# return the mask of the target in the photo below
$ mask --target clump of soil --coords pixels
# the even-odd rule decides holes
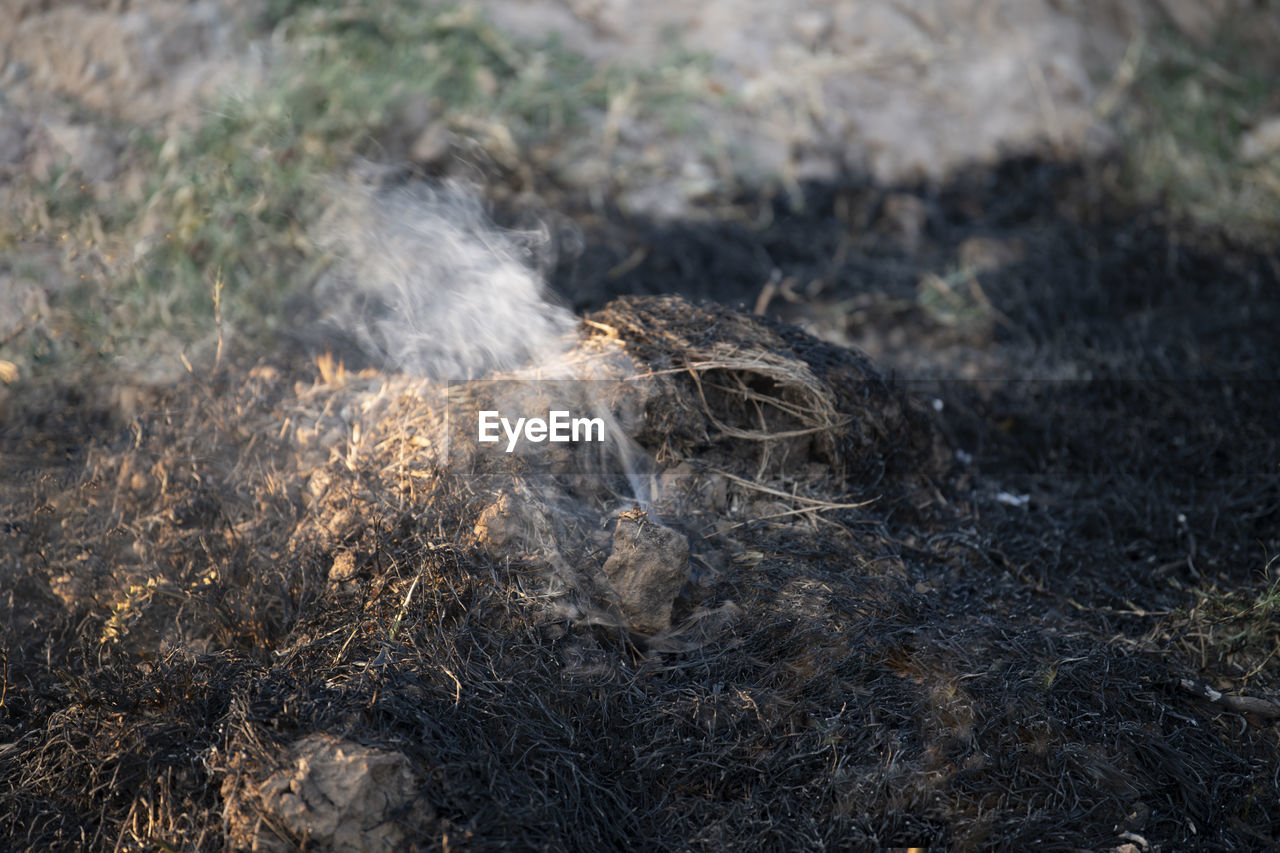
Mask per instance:
[[[614,599],[631,627],[641,633],[652,635],[670,627],[674,598],[690,578],[688,538],[663,525],[651,521],[642,509],[620,515],[613,537],[613,550],[603,567],[604,573],[613,589]]]
[[[485,549],[496,556],[504,553],[525,552],[540,539],[545,540],[550,536],[550,522],[543,514],[532,508],[527,508],[511,492],[502,492],[496,500],[482,511],[474,529],[475,535]]]
[[[368,748],[329,734],[314,734],[305,736],[282,752],[280,766],[263,779],[252,780],[248,775],[271,768],[272,756],[257,755],[252,762],[244,752],[237,752],[230,761],[222,789],[228,844],[233,848],[275,853],[296,849],[296,841],[303,838],[317,849],[342,853],[402,850],[407,840],[406,828],[415,824],[422,830],[431,822],[429,806],[410,814],[418,787],[407,760],[398,753]]]

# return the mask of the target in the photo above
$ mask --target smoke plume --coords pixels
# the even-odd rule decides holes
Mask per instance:
[[[322,297],[330,305],[329,322],[356,339],[369,355],[387,366],[437,380],[473,379],[495,371],[508,372],[525,366],[554,364],[573,344],[574,318],[566,308],[551,303],[537,265],[551,250],[547,232],[498,230],[488,219],[476,191],[460,183],[450,183],[437,186],[417,185],[386,191],[347,188],[322,227],[321,243],[340,259]]]

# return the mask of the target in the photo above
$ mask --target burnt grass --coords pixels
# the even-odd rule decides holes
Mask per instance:
[[[815,304],[844,305],[842,334],[877,343],[876,359],[922,432],[885,438],[879,455],[845,471],[837,493],[881,498],[870,507],[739,527],[730,546],[691,541],[712,570],[677,601],[678,615],[729,613],[698,642],[657,647],[613,629],[548,616],[527,594],[538,567],[474,548],[465,486],[405,503],[380,492],[376,476],[325,458],[356,520],[328,530],[281,424],[315,404],[315,366],[306,352],[242,353],[174,388],[148,389],[136,408],[85,387],[32,389],[0,433],[0,847],[7,849],[233,849],[247,842],[227,827],[257,807],[251,791],[296,739],[319,731],[406,756],[419,792],[390,816],[423,849],[993,849],[1110,850],[1128,842],[1163,850],[1271,849],[1280,835],[1280,745],[1269,713],[1238,713],[1184,690],[1183,679],[1263,699],[1280,699],[1274,612],[1207,616],[1198,590],[1236,590],[1250,603],[1280,542],[1280,269],[1271,253],[1116,200],[1105,165],[1015,160],[940,187],[806,186],[804,207],[785,197],[743,200],[721,219],[654,224],[609,211],[574,210],[585,249],[563,253],[552,284],[579,311],[595,311],[620,295],[677,293],[750,309],[775,271],[814,292],[779,306],[780,322]],[[921,277],[947,269],[973,237],[1019,246],[1016,255],[979,276],[995,322],[946,323],[920,304]],[[839,363],[839,351],[777,324],[801,358]],[[326,580],[338,549],[363,555],[353,580]],[[268,820],[288,846],[308,843]]]

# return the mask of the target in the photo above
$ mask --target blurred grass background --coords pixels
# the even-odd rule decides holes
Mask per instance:
[[[1247,241],[1274,242],[1280,231],[1280,158],[1268,155],[1252,161],[1242,149],[1242,140],[1261,117],[1280,113],[1280,68],[1274,55],[1249,40],[1238,20],[1227,18],[1209,46],[1198,46],[1168,26],[1158,30],[1134,49],[1137,69],[1129,100],[1116,111],[1126,189],[1139,201],[1166,207],[1172,213]]]
[[[580,155],[607,150],[608,123],[600,118],[622,100],[632,112],[692,135],[699,128],[682,110],[690,98],[685,73],[700,66],[698,57],[675,56],[656,71],[599,68],[554,41],[522,42],[503,35],[477,12],[408,2],[280,1],[271,3],[255,24],[277,45],[262,80],[245,92],[208,104],[197,128],[167,139],[144,127],[130,130],[131,167],[146,178],[133,197],[94,198],[79,175],[66,169],[22,187],[23,204],[0,232],[0,243],[18,270],[46,263],[49,244],[63,247],[63,260],[91,248],[104,260],[63,291],[43,322],[48,334],[29,336],[19,360],[58,361],[74,373],[88,359],[131,352],[135,359],[210,339],[215,281],[222,285],[222,319],[245,341],[259,340],[281,327],[283,305],[311,282],[326,260],[309,239],[309,228],[323,212],[331,182],[358,162],[409,163],[428,174],[452,158],[524,190]]]
[[[408,1],[271,0],[250,26],[273,46],[259,78],[238,94],[206,105],[197,127],[166,139],[150,128],[127,128],[126,167],[138,177],[133,190],[96,198],[81,175],[64,169],[21,186],[14,216],[0,220],[0,242],[12,271],[43,276],[55,257],[69,283],[52,288],[36,333],[15,335],[0,351],[26,374],[29,363],[74,374],[90,361],[122,358],[131,365],[212,341],[215,281],[222,287],[221,319],[239,341],[267,341],[281,326],[289,298],[305,290],[329,260],[311,241],[311,227],[326,207],[326,187],[358,161],[406,163],[429,175],[461,162],[522,192],[570,184],[558,177],[597,160],[602,194],[646,177],[615,163],[619,112],[704,148],[713,144],[698,103],[728,97],[708,83],[706,58],[688,54],[673,39],[668,58],[643,70],[593,63],[552,40],[525,42],[502,33],[476,11]],[[1244,158],[1240,142],[1260,116],[1280,112],[1275,60],[1229,17],[1207,48],[1195,45],[1171,28],[1153,30],[1132,46],[1102,106],[1117,130],[1120,191],[1133,201],[1163,206],[1170,216],[1250,242],[1273,242],[1280,231],[1280,157]]]

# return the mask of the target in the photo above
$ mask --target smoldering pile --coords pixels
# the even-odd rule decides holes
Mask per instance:
[[[307,473],[311,498],[308,520],[294,534],[294,547],[335,551],[333,580],[343,581],[374,562],[373,543],[363,541],[361,531],[395,526],[408,516],[423,526],[449,525],[459,546],[479,549],[495,560],[524,560],[546,584],[537,594],[549,617],[626,627],[638,636],[680,634],[682,626],[672,624],[672,604],[690,581],[704,578],[745,549],[734,533],[748,525],[805,528],[855,519],[878,501],[912,503],[908,490],[925,489],[936,460],[928,425],[858,354],[819,342],[793,330],[717,306],[694,306],[677,297],[622,299],[584,320],[579,342],[548,367],[489,374],[480,381],[452,384],[412,377],[331,375],[304,396],[321,414],[311,431],[344,438],[341,451]],[[476,412],[517,394],[526,410],[545,409],[537,394],[550,394],[578,409],[603,415],[608,425],[605,445],[558,448],[535,464],[526,454],[476,453]],[[702,610],[678,607],[684,627],[702,622]]]
[[[537,633],[559,647],[558,660],[527,661],[527,702],[561,704],[553,695],[535,699],[550,683],[616,684],[630,661],[689,655],[718,644],[732,646],[778,618],[835,625],[820,582],[785,569],[782,590],[734,592],[735,576],[769,559],[759,548],[781,554],[845,548],[865,579],[881,575],[888,586],[869,596],[864,606],[896,609],[893,592],[906,579],[900,562],[885,553],[879,533],[885,514],[927,505],[940,458],[928,422],[861,357],[768,321],[715,306],[663,297],[621,299],[580,323],[577,343],[557,358],[553,380],[537,380],[547,366],[455,383],[368,371],[353,375],[325,360],[319,381],[297,390],[292,428],[301,435],[326,436],[327,457],[299,455],[307,505],[289,539],[289,563],[328,567],[324,597],[335,605],[378,596],[400,604],[390,626],[353,626],[336,659],[356,655],[352,645],[380,646],[372,665],[385,674],[415,635],[396,636],[405,615],[435,609],[444,625],[459,619],[447,599],[468,611],[458,625],[481,625],[491,639]],[[214,756],[232,840],[266,850],[284,842],[266,826],[283,826],[286,834],[359,823],[355,849],[391,847],[441,824],[436,812],[412,794],[412,783],[378,784],[374,775],[410,772],[398,754],[371,751],[352,741],[304,739],[265,749],[261,727],[246,723]],[[599,448],[567,448],[535,462],[520,454],[478,454],[472,435],[474,412],[516,392],[525,406],[549,388],[562,401],[578,393],[583,408],[606,415],[612,437],[605,451],[624,461],[613,480],[593,467]],[[447,674],[461,703],[474,688],[475,669],[437,648],[422,664]],[[769,690],[740,699],[770,717],[787,713]],[[334,805],[306,791],[324,785],[355,793]],[[478,603],[473,588],[487,570],[493,586]],[[500,598],[501,625],[491,623],[494,594]],[[520,740],[539,737],[512,719]],[[372,808],[366,792],[377,788],[386,795]],[[337,828],[321,841],[343,848]],[[426,561],[421,568],[398,565],[405,558]],[[825,644],[813,644],[804,655],[822,655]],[[859,537],[878,544],[859,553]],[[516,658],[491,664],[505,672]],[[477,729],[460,740],[488,737]]]

